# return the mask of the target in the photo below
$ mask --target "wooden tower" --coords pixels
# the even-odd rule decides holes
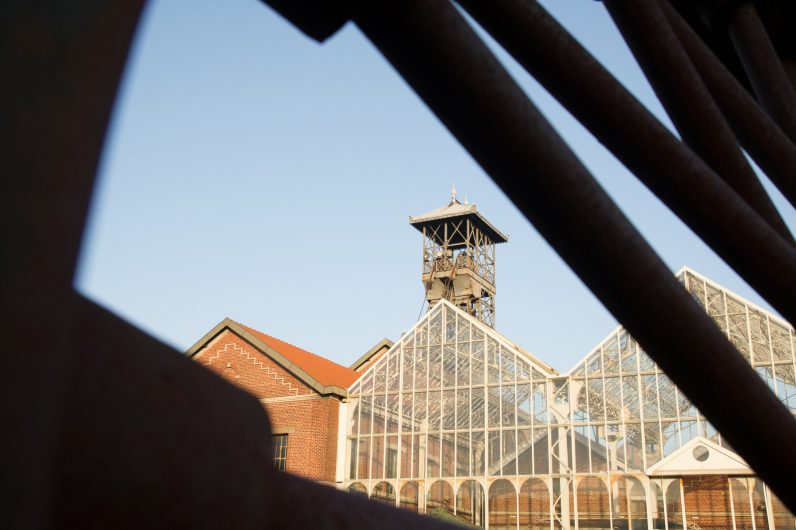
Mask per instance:
[[[454,187],[449,205],[418,216],[410,217],[410,224],[423,234],[423,261],[422,278],[429,307],[444,298],[491,326],[495,326],[495,244],[508,242],[508,237],[498,230],[478,212],[475,204],[460,203],[456,198],[456,192]]]

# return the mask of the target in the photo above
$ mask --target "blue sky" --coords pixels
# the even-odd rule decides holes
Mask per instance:
[[[420,278],[420,237],[406,218],[446,204],[452,185],[511,239],[497,253],[497,330],[558,369],[567,370],[612,330],[616,322],[351,23],[322,45],[307,38],[263,4],[254,0],[149,0],[119,94],[103,156],[76,283],[81,292],[181,351],[186,349],[226,316],[346,365],[384,337],[395,339],[417,320],[424,296]],[[764,307],[768,306],[491,41],[496,54],[576,153],[674,271],[685,264]],[[542,2],[586,47],[668,125],[656,99],[600,2],[559,0]],[[796,226],[796,215],[776,192],[771,193],[790,226]]]

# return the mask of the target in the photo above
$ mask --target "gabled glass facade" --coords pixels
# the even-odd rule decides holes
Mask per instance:
[[[438,303],[349,389],[345,487],[404,508],[427,513],[442,509],[476,526],[492,528],[712,528],[795,529],[794,519],[761,481],[747,473],[733,476],[707,473],[665,477],[648,471],[691,441],[705,439],[731,450],[713,427],[620,326],[566,375],[560,374],[480,322],[444,300]],[[691,271],[685,269],[678,278],[786,405],[796,413],[796,388],[792,327]],[[707,459],[708,443],[692,457]]]

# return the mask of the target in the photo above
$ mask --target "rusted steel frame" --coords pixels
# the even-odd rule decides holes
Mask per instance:
[[[792,205],[796,206],[796,146],[782,130],[748,93],[724,65],[670,4],[668,0],[657,0],[675,33],[743,146]]]
[[[796,421],[705,313],[673,278],[672,274],[515,83],[448,0],[409,0],[391,4],[389,10],[378,4],[361,1],[352,6],[352,19],[430,108],[603,303],[771,487],[790,507],[796,507],[796,492],[791,486],[796,467]]]
[[[793,237],[743,154],[731,129],[669,25],[665,17],[654,0],[604,0],[603,2],[685,142],[711,166],[737,193],[787,240],[793,244]]]
[[[458,0],[460,4],[522,65],[643,182],[708,244],[792,321],[796,321],[796,304],[790,294],[796,292],[796,251],[791,243],[784,240],[692,151],[678,140],[537,2],[516,0]]]
[[[727,22],[727,30],[741,63],[754,90],[756,97],[762,106],[789,137],[796,143],[796,91],[790,81],[754,5],[749,1],[732,10]]]

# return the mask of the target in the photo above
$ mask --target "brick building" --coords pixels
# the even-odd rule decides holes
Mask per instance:
[[[454,196],[448,206],[410,220],[424,237],[423,279],[430,310],[395,343],[383,340],[348,368],[226,319],[189,350],[191,356],[258,397],[271,415],[278,467],[413,511],[444,510],[475,526],[495,529],[696,528],[719,530],[796,529],[794,517],[621,325],[567,373],[560,372],[494,330],[494,245],[507,240],[470,205],[458,203]],[[791,412],[796,414],[796,359],[792,326],[688,268],[680,270],[676,277]]]

